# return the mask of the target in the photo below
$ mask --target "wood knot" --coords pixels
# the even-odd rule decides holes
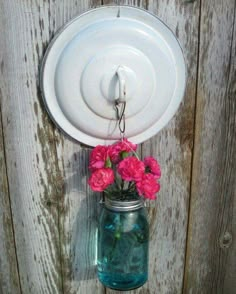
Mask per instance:
[[[232,234],[228,232],[225,232],[223,236],[220,237],[220,247],[223,249],[227,249],[231,246],[232,242]]]

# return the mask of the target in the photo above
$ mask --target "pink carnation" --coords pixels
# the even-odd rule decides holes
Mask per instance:
[[[144,160],[145,167],[149,169],[151,173],[155,176],[156,179],[159,179],[161,176],[161,170],[159,165],[157,161],[152,157],[145,157]]]
[[[89,168],[92,171],[105,167],[105,164],[108,157],[108,146],[104,146],[98,145],[92,150],[90,157]]]
[[[114,145],[109,146],[109,156],[112,162],[114,163],[118,163],[121,158],[120,155],[121,150],[119,145],[118,144],[114,144]]]
[[[127,152],[136,151],[137,147],[137,145],[129,141],[125,138],[121,141],[118,141],[118,142],[110,146],[109,147],[109,155],[111,159],[112,162],[117,163],[118,163],[121,158],[122,152]]]
[[[138,150],[137,149],[137,144],[131,143],[133,142],[128,141],[128,139],[124,138],[123,140],[119,142],[119,144],[121,147],[121,151],[129,152],[134,151]]]
[[[156,194],[160,189],[160,184],[156,181],[155,176],[149,173],[150,174],[144,174],[141,180],[142,181],[137,182],[136,185],[137,190],[139,195],[144,197],[148,199],[155,200],[156,198]]]
[[[91,175],[88,181],[89,184],[92,190],[95,191],[101,192],[105,190],[108,186],[114,182],[114,173],[112,169],[108,168],[102,168],[94,171]]]
[[[144,173],[145,169],[144,163],[135,157],[127,157],[118,164],[117,170],[123,180],[130,181],[137,181],[141,180]]]

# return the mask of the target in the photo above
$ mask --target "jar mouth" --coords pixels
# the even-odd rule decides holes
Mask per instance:
[[[111,210],[116,211],[127,211],[136,210],[143,207],[144,206],[144,202],[141,198],[136,200],[127,200],[123,201],[119,200],[114,200],[107,198],[105,198],[105,207]]]

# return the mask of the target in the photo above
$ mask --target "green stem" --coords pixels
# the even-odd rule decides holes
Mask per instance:
[[[124,180],[122,178],[121,185],[121,190],[123,193],[124,185]]]
[[[119,191],[120,189],[120,187],[116,180],[115,179],[115,184],[118,189]]]
[[[130,181],[128,185],[128,191],[130,189],[132,182]]]
[[[116,236],[117,233],[115,233],[115,235],[111,250],[109,256],[109,260],[111,261],[114,256],[114,254],[116,246],[117,243],[120,238],[120,236]]]
[[[110,262],[114,256],[115,251],[118,240],[121,238],[121,224],[120,215],[118,215],[119,219],[117,226],[114,233],[114,237],[111,250],[110,249],[109,257]]]
[[[135,189],[135,183],[133,182],[129,182],[128,189],[128,191],[131,191],[134,187]]]

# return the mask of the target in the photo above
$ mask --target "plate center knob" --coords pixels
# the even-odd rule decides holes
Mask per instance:
[[[111,102],[118,100],[121,102],[125,100],[126,101],[128,101],[134,97],[135,93],[135,88],[137,85],[136,83],[138,82],[135,74],[134,71],[127,67],[122,65],[113,65],[110,71],[106,72],[103,76],[101,80],[100,87],[103,97],[107,100]]]

